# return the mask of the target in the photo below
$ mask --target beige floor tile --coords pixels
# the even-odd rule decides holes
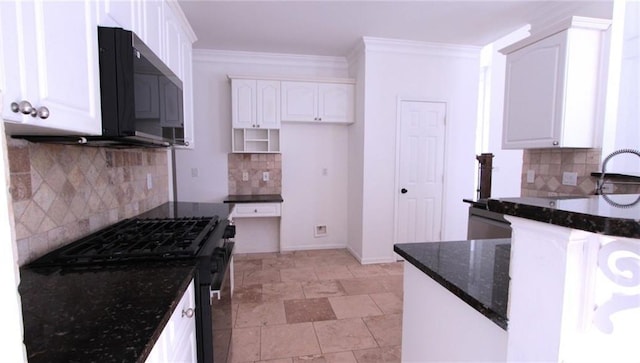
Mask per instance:
[[[402,313],[403,307],[403,301],[394,294],[395,293],[386,292],[384,293],[380,293],[372,294],[368,295],[373,299],[377,306],[381,309],[384,314],[395,314]]]
[[[390,315],[374,316],[363,318],[364,321],[380,347],[389,346],[396,346],[401,344],[402,330],[402,314],[392,314]]]
[[[236,287],[234,291],[232,299],[234,303],[240,304],[241,303],[258,303],[262,302],[262,285],[258,284]]]
[[[345,266],[321,266],[319,267],[315,267],[315,271],[317,276],[319,280],[331,280],[348,279],[354,277],[350,270]]]
[[[304,298],[303,290],[299,282],[282,282],[280,283],[270,283],[262,285],[262,301],[266,302],[270,302]]]
[[[290,256],[285,257],[279,256],[278,258],[272,259],[262,259],[262,268],[265,269],[279,269],[277,270],[288,268],[296,268],[294,256]]]
[[[359,317],[354,319],[348,319],[329,321],[313,322],[323,353],[340,352],[350,350],[357,350],[378,347],[376,342],[364,323]]]
[[[300,282],[309,281],[314,281],[318,279],[313,268],[293,268],[289,269],[280,269],[281,282],[292,282],[296,281]]]
[[[327,281],[310,281],[301,283],[302,288],[304,292],[306,298],[328,297],[335,296],[342,296],[346,295],[345,291],[341,284],[337,281],[333,280]]]
[[[337,255],[335,256],[325,256],[319,257],[317,262],[317,266],[360,266],[360,263],[353,257],[349,255]]]
[[[312,355],[297,357],[293,359],[293,363],[358,363],[354,355],[350,350],[345,352],[329,353],[316,355]]]
[[[359,350],[353,351],[358,363],[401,363],[401,346],[393,346],[394,347],[371,348],[373,349]]]
[[[373,264],[371,265],[352,265],[348,266],[349,269],[355,277],[360,277],[383,276],[389,275],[378,265]]]
[[[239,304],[235,326],[239,328],[257,326],[281,324],[287,323],[286,322],[283,302],[269,302],[271,303],[247,304]]]
[[[404,263],[402,262],[396,262],[392,263],[388,263],[382,264],[377,265],[382,269],[389,275],[403,275],[404,271]]]
[[[255,260],[246,260],[240,259],[242,260],[234,260],[233,266],[235,272],[239,272],[252,271],[261,270],[262,268],[262,260],[259,259]]]
[[[354,318],[359,317],[364,317],[382,315],[382,312],[371,298],[367,295],[352,295],[354,296],[331,297],[328,299],[338,319]]]
[[[336,316],[327,298],[316,298],[314,299],[308,299],[288,300],[284,301],[286,320],[288,324],[297,323],[330,320],[335,320]]]
[[[317,354],[321,353],[317,338],[312,323],[301,323],[294,324],[267,326],[262,327],[261,337],[261,359],[265,359],[283,358]]]
[[[258,361],[255,363],[292,363],[292,358],[279,358],[281,359],[263,360]]]
[[[268,258],[277,258],[278,254],[279,253],[273,252],[265,252],[263,253],[249,253],[236,255],[236,257],[241,257],[238,259],[245,260],[260,260]]]
[[[280,275],[280,271],[275,269],[270,269],[268,270],[247,271],[244,273],[243,286],[246,286],[256,284],[272,283],[281,282]]]
[[[260,358],[260,349],[261,331],[259,326],[250,328],[234,329],[232,335],[231,356],[231,362],[249,362],[261,359]]]
[[[307,252],[307,256],[313,257],[320,256],[336,256],[340,255],[344,256],[346,252],[347,253],[348,253],[346,249],[320,249],[316,250],[309,250],[305,252]]]
[[[384,289],[382,290],[394,293],[398,297],[402,298],[403,294],[403,275],[391,275],[389,276],[379,277],[379,281]]]
[[[380,282],[380,278],[374,278],[365,278],[343,279],[339,280],[339,282],[343,287],[345,291],[348,295],[359,295],[375,293],[383,292],[387,291],[384,287]]]

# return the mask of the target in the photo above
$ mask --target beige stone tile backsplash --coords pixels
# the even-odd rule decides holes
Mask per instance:
[[[282,186],[282,169],[281,154],[253,154],[231,153],[228,156],[228,170],[229,194],[235,195],[236,194],[244,195],[255,194],[281,194]],[[269,180],[265,182],[262,177],[264,171],[269,172]],[[243,182],[242,178],[243,172],[248,172],[248,180]]]
[[[600,149],[531,149],[523,151],[523,163],[521,183],[521,193],[522,197],[531,196],[545,196],[594,195],[596,186],[596,178],[591,176],[590,173],[600,170]],[[562,185],[562,178],[563,172],[576,172],[578,176],[576,186]],[[527,183],[527,170],[535,170],[535,183]]]
[[[10,189],[14,212],[16,237],[18,249],[19,265],[23,265],[54,249],[120,220],[134,216],[168,201],[168,176],[166,151],[153,149],[115,149],[35,143],[7,138],[10,173]],[[152,175],[152,188],[147,190],[147,173]]]

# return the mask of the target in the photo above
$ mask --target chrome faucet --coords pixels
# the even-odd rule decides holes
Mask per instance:
[[[602,164],[602,169],[601,174],[596,187],[596,194],[603,194],[604,181],[605,177],[606,170],[606,166],[610,159],[615,156],[619,154],[625,153],[629,153],[634,154],[640,157],[640,151],[633,149],[621,149],[616,151],[615,151],[608,155],[604,160]]]

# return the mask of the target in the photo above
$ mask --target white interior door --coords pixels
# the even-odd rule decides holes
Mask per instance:
[[[439,102],[413,101],[400,101],[398,161],[396,227],[396,243],[439,241],[441,237],[442,221],[442,206],[444,163],[444,151],[446,104]]]

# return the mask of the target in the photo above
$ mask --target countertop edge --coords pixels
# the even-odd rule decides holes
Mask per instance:
[[[256,203],[280,203],[285,202],[280,194],[258,194],[256,195],[228,195],[223,201],[223,203],[228,204]]]
[[[465,292],[461,289],[441,276],[441,275],[427,267],[419,261],[396,245],[394,245],[394,251],[404,258],[410,263],[435,281],[443,287],[458,297],[475,310],[482,314],[501,328],[507,331],[508,320],[485,305]]]
[[[166,326],[182,297],[186,291],[190,283],[195,277],[195,267],[193,267],[179,286],[177,290],[176,295],[161,320],[156,329],[153,333],[150,340],[144,348],[137,360],[139,362],[145,362]],[[197,286],[193,287],[197,289]]]
[[[490,199],[487,204],[488,210],[506,215],[518,217],[540,222],[584,231],[604,235],[631,238],[640,238],[640,224],[637,220],[623,218],[609,217],[564,210],[556,209],[554,205],[547,207],[538,206],[514,201],[495,199]]]

